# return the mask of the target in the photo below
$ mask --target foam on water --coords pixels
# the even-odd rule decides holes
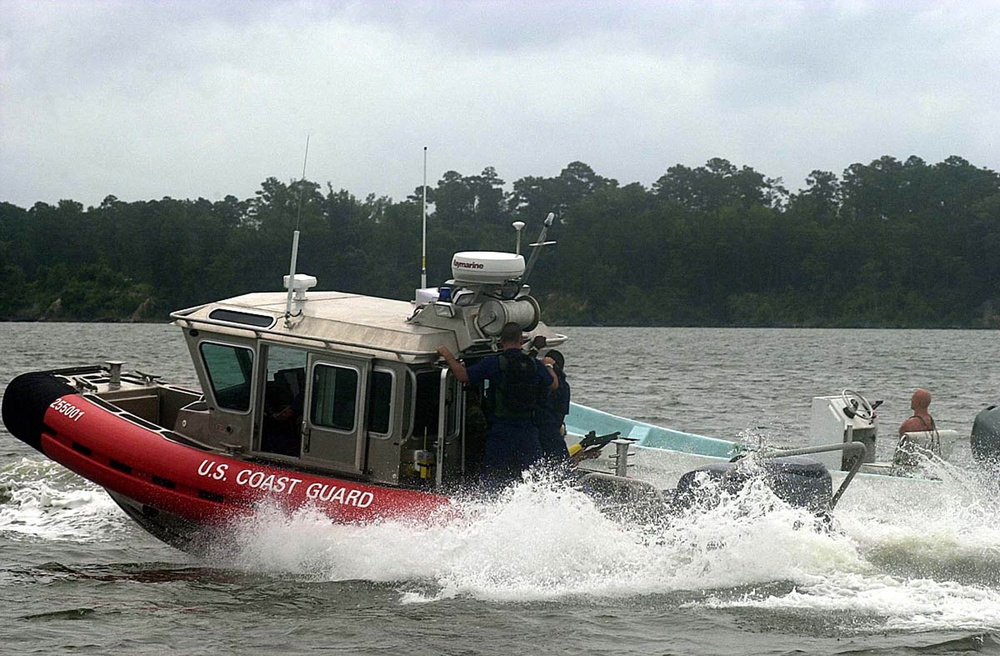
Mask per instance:
[[[779,580],[808,580],[808,576],[865,569],[853,541],[839,533],[813,530],[814,518],[805,511],[784,505],[763,485],[755,486],[713,508],[638,525],[621,524],[600,511],[587,494],[543,478],[533,478],[507,491],[501,498],[491,501],[469,499],[458,502],[462,517],[417,525],[389,521],[361,526],[337,526],[311,510],[287,516],[269,507],[236,530],[235,550],[221,556],[244,567],[333,580],[362,579],[383,582],[420,582],[431,585],[431,598],[466,596],[484,599],[521,601],[555,599],[578,595],[619,597],[736,587]]]
[[[54,462],[25,458],[4,466],[0,473],[0,533],[49,540],[70,540],[87,539],[92,541],[116,539],[127,524],[124,516],[106,493],[100,488],[78,477]]]
[[[314,510],[287,515],[268,507],[236,530],[235,548],[218,557],[245,569],[323,580],[362,580],[397,584],[404,604],[458,597],[521,602],[576,598],[619,598],[680,593],[690,606],[761,609],[826,616],[836,613],[881,617],[886,630],[999,629],[1000,621],[1000,521],[994,512],[997,489],[969,474],[932,463],[947,477],[903,509],[860,497],[837,512],[831,530],[816,530],[814,518],[806,511],[783,504],[761,483],[750,487],[714,506],[639,525],[619,523],[600,510],[588,495],[541,477],[530,478],[495,500],[465,499],[458,501],[460,516],[415,524],[390,520],[361,526],[337,526]]]
[[[884,570],[904,576],[944,578],[989,585],[1000,585],[1000,517],[995,510],[1000,493],[995,472],[980,469],[962,470],[930,457],[924,464],[924,473],[936,477],[937,481],[914,481],[908,486],[897,486],[896,494],[891,496],[877,489],[861,490],[841,515],[841,523],[854,538],[867,559]]]
[[[922,466],[924,474],[936,476],[939,481],[883,481],[886,485],[849,490],[846,504],[837,509],[837,526],[854,545],[863,566],[854,570],[839,567],[825,573],[812,572],[798,581],[793,589],[783,594],[746,594],[735,597],[714,596],[706,605],[804,611],[814,614],[850,613],[885,617],[885,630],[922,631],[945,629],[996,630],[1000,625],[1000,521],[995,509],[998,497],[995,472],[960,470],[937,459],[928,457]]]
[[[760,596],[749,594],[734,599],[712,598],[704,605],[723,608],[743,607],[785,611],[792,610],[827,615],[838,613],[883,616],[885,630],[926,631],[942,629],[996,630],[1000,625],[1000,594],[995,590],[975,585],[963,585],[957,582],[926,579],[902,579],[888,575],[834,572],[799,584],[785,594]]]
[[[313,508],[290,514],[268,505],[227,532],[208,559],[209,564],[312,581],[368,581],[396,586],[402,603],[426,603],[458,597],[519,602],[679,595],[686,606],[758,609],[820,617],[841,613],[876,618],[886,630],[1000,629],[1000,520],[994,510],[999,495],[993,472],[975,474],[930,461],[926,468],[943,480],[902,488],[906,493],[890,499],[879,487],[850,489],[829,530],[819,530],[808,512],[782,504],[763,484],[752,484],[733,497],[716,490],[721,503],[678,515],[655,517],[642,523],[620,522],[599,509],[590,496],[543,476],[533,476],[494,499],[457,498],[457,510],[426,521],[383,521],[360,525],[337,525]],[[132,526],[105,493],[51,463],[25,458],[4,467],[0,497],[0,533],[50,540],[116,540]]]

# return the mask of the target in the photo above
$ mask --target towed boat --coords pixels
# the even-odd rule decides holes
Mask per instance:
[[[881,485],[908,485],[912,482],[932,480],[921,465],[929,459],[948,460],[961,437],[956,430],[946,429],[905,433],[893,444],[891,459],[878,461],[878,402],[871,403],[859,392],[845,388],[839,395],[813,397],[808,441],[811,448],[840,444],[864,444],[864,450],[821,448],[813,454],[839,481],[858,472],[863,480],[875,481]],[[668,480],[676,480],[692,469],[730,461],[761,449],[764,445],[726,440],[664,427],[615,415],[577,403],[572,403],[566,419],[567,434],[579,437],[594,429],[634,445],[648,459],[656,462]],[[977,417],[972,436],[973,451],[996,457],[1000,452],[1000,406],[991,406]],[[600,463],[599,468],[608,469],[637,454],[633,449],[625,456],[611,453],[612,463]]]
[[[540,307],[531,294],[521,253],[461,252],[452,258],[452,278],[438,288],[419,289],[413,302],[314,289],[316,278],[295,272],[294,246],[291,271],[284,279],[285,292],[251,293],[175,312],[170,317],[183,334],[199,384],[197,388],[175,385],[148,373],[126,371],[121,361],[19,375],[6,387],[1,416],[10,433],[54,461],[104,488],[126,514],[157,538],[183,550],[198,551],[213,531],[269,502],[290,510],[315,507],[336,522],[368,522],[391,517],[427,521],[452,512],[454,495],[478,486],[485,444],[484,384],[463,386],[439,359],[437,348],[443,344],[470,363],[497,352],[501,327],[516,321],[535,343],[551,349],[567,340],[540,321]],[[708,478],[737,486],[747,479],[746,463],[709,463],[667,491],[627,477],[624,473],[580,472],[580,488],[613,505],[636,499],[674,509]],[[827,468],[806,456],[823,448],[769,453],[763,468],[779,493],[791,502],[823,513],[833,507],[846,486],[833,493]],[[840,443],[828,449],[863,454],[864,445]],[[586,432],[603,431],[594,420]]]

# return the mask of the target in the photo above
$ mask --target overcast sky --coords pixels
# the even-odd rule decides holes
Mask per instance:
[[[433,185],[449,169],[471,176],[492,165],[508,184],[524,176],[556,176],[570,162],[583,161],[605,177],[649,186],[675,164],[698,167],[714,156],[749,166],[797,191],[815,168],[841,174],[851,163],[917,155],[932,164],[957,154],[978,166],[1000,171],[1000,1],[689,1],[352,2],[0,0],[0,199],[24,207],[65,198],[96,206],[109,194],[124,200],[251,197],[268,176],[288,182],[301,176],[307,136],[310,140],[306,178],[363,196],[373,193],[401,200],[423,182],[423,146],[428,146],[427,181]]]

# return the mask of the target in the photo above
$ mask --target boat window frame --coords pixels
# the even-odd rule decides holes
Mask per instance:
[[[314,428],[349,435],[355,434],[359,431],[360,411],[365,408],[361,401],[366,394],[362,394],[361,385],[363,374],[359,367],[342,363],[321,361],[313,362],[309,370],[308,390],[310,390],[309,397],[309,412],[306,418],[310,429]],[[316,408],[316,369],[321,366],[352,371],[355,375],[353,413],[353,422],[350,428],[344,428],[316,423],[313,419]]]
[[[408,379],[411,383],[408,398],[410,408],[406,418],[407,424],[403,429],[401,438],[404,442],[414,436],[416,429],[416,423],[418,407],[418,400],[419,376],[426,375],[430,379],[428,387],[435,389],[438,397],[437,401],[440,405],[441,380],[439,372],[448,369],[431,366],[421,366],[407,368]],[[459,434],[462,422],[461,416],[451,416],[446,424],[447,435],[438,437],[455,437]],[[462,394],[462,383],[452,374],[458,385],[457,394]],[[440,416],[437,421],[432,424],[436,432],[439,426]]]
[[[262,339],[256,341],[259,359],[256,401],[260,409],[260,414],[255,418],[252,441],[252,450],[270,457],[280,457],[301,458],[303,416],[305,400],[306,382],[310,349],[294,343]],[[270,420],[267,414],[269,410],[273,411],[275,407],[269,404],[269,384],[277,382],[276,374],[281,371],[301,368],[302,372],[301,400],[302,404],[298,414],[293,415],[292,425],[298,438],[299,454],[295,455],[265,448],[265,432],[269,428],[273,430],[274,426],[268,427],[267,424]],[[303,361],[292,367],[275,368],[275,350],[290,352],[301,355]],[[267,446],[290,445],[295,440],[284,441],[267,438]],[[292,392],[289,407],[294,409],[296,393]]]
[[[404,389],[404,407],[405,415],[403,419],[404,422],[401,428],[401,440],[405,441],[411,438],[415,427],[416,399],[417,381],[416,372],[412,366],[406,366],[406,386]]]
[[[397,378],[396,371],[390,367],[373,365],[370,370],[368,390],[364,405],[367,434],[374,439],[387,439],[391,437],[394,431],[394,419],[395,415],[397,390]],[[388,374],[390,378],[388,397],[388,415],[387,430],[383,432],[376,431],[371,428],[370,414],[373,407],[371,390],[374,386],[376,375],[380,373]]]
[[[251,415],[255,406],[254,397],[256,386],[256,375],[259,363],[258,351],[255,347],[214,339],[202,339],[197,342],[197,350],[200,360],[201,367],[205,374],[207,384],[207,392],[211,394],[212,404],[215,410],[243,416]],[[251,357],[250,372],[246,379],[246,383],[248,390],[247,408],[245,410],[224,406],[220,404],[215,382],[203,349],[205,345],[225,347],[235,350],[240,349],[249,352]]]
[[[464,386],[450,370],[445,368],[444,382],[445,392],[452,392],[454,396],[449,404],[446,395],[445,409],[448,410],[450,405],[451,412],[446,414],[444,439],[459,437],[464,423],[464,411],[465,403]]]

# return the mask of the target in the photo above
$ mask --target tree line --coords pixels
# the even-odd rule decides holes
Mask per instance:
[[[431,286],[450,278],[450,255],[461,250],[513,250],[515,238],[512,221],[525,221],[522,244],[534,240],[548,212],[557,218],[547,237],[559,242],[541,254],[530,281],[548,322],[558,325],[925,327],[1000,327],[1000,175],[955,156],[932,165],[915,156],[902,161],[885,155],[869,164],[854,163],[841,173],[814,170],[802,190],[791,194],[779,180],[717,157],[698,167],[672,166],[650,187],[603,177],[583,162],[572,162],[555,177],[523,177],[508,186],[491,166],[475,176],[449,171],[427,190],[427,274]],[[0,201],[0,320],[164,320],[170,311],[251,291],[279,290],[288,267],[292,230],[301,229],[298,270],[318,276],[321,288],[411,300],[420,278],[423,188],[400,201],[371,195],[364,198],[307,180],[284,182],[268,177],[251,199],[122,201],[110,195],[94,208],[69,200],[23,208]]]

